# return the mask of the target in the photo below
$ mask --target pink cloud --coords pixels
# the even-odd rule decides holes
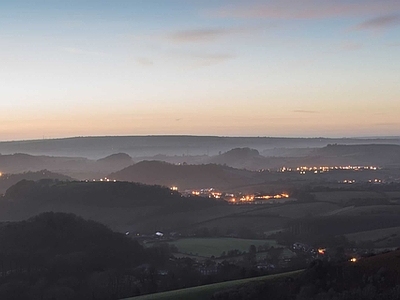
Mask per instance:
[[[312,110],[307,110],[299,109],[295,109],[297,110],[293,110],[293,112],[298,113],[313,114],[318,113],[318,111]]]
[[[381,30],[392,26],[399,25],[400,25],[400,15],[384,15],[386,16],[382,16],[370,19],[366,21],[361,23],[354,27],[354,30]]]
[[[172,33],[167,36],[168,39],[174,42],[180,43],[201,42],[207,42],[216,40],[227,36],[232,35],[251,33],[259,29],[257,28],[208,28],[204,29],[193,29],[177,31]]]
[[[318,19],[353,16],[362,16],[374,14],[378,14],[391,13],[395,11],[400,11],[400,1],[396,0],[383,0],[379,1],[369,0],[342,1],[316,0],[272,0],[267,3],[259,1],[250,1],[245,4],[232,5],[221,7],[212,14],[219,17],[234,18],[255,18],[278,19]]]
[[[363,46],[363,44],[355,42],[347,41],[349,42],[346,42],[342,43],[341,48],[341,50],[349,51],[353,51],[361,49]]]

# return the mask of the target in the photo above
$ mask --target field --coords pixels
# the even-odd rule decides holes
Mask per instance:
[[[302,270],[298,270],[300,271],[295,271],[273,275],[261,276],[261,277],[245,279],[230,281],[219,283],[189,288],[166,292],[147,295],[134,297],[125,299],[123,300],[205,300],[210,299],[213,294],[218,291],[244,284],[251,282],[270,280],[273,280],[295,275],[296,275],[302,272]]]
[[[205,227],[209,229],[218,228],[221,233],[226,234],[229,230],[238,232],[244,228],[252,229],[254,231],[260,231],[260,232],[276,230],[283,228],[286,224],[288,219],[280,217],[273,216],[257,215],[251,215],[242,214],[238,215],[230,215],[225,217],[219,218],[196,224],[195,224],[190,228],[201,228]]]
[[[329,191],[331,192],[318,192],[314,193],[315,196],[317,201],[326,202],[330,202],[339,204],[344,205],[348,202],[352,200],[359,199],[385,199],[386,197],[380,193],[368,191],[333,191],[335,192]]]
[[[399,191],[396,191],[392,192],[385,192],[385,194],[388,198],[393,199],[400,199],[400,193]]]
[[[262,216],[260,215],[288,218],[299,218],[307,216],[313,216],[320,215],[337,209],[340,207],[337,205],[332,203],[320,202],[312,202],[310,203],[294,203],[278,206],[269,207],[251,211],[242,214],[248,216],[250,215],[255,216]]]
[[[350,241],[354,241],[358,242],[363,241],[375,241],[392,237],[393,236],[400,236],[400,227],[389,227],[391,228],[386,228],[374,230],[358,232],[357,233],[347,234],[346,236]]]
[[[270,246],[277,246],[276,241],[272,240],[254,240],[248,239],[226,238],[185,238],[187,239],[182,239],[169,243],[174,245],[178,248],[179,252],[185,254],[189,254],[204,257],[209,257],[213,256],[218,257],[220,256],[222,252],[236,249],[240,251],[248,251],[250,245],[254,245],[256,246],[268,244]]]
[[[325,214],[326,215],[356,216],[365,215],[383,215],[400,214],[400,205],[372,205],[368,206],[361,206],[357,207],[351,206],[347,207]]]

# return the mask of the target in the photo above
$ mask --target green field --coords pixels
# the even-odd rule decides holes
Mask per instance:
[[[256,246],[268,244],[270,246],[277,246],[276,241],[272,240],[253,240],[249,239],[227,238],[185,238],[187,239],[182,239],[169,243],[174,245],[178,248],[179,252],[185,254],[190,254],[198,256],[207,257],[216,256],[214,257],[219,257],[223,251],[227,252],[230,250],[236,249],[240,251],[248,251],[251,244]]]
[[[253,282],[268,280],[272,280],[286,277],[296,275],[302,272],[303,270],[296,271],[278,274],[274,275],[270,275],[253,278],[238,280],[224,282],[183,289],[172,291],[128,298],[124,300],[185,300],[205,300],[210,299],[213,294],[218,291],[229,288],[248,283]]]

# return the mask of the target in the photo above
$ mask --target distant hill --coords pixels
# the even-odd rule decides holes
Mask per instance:
[[[309,156],[316,148],[312,148],[306,147],[308,148],[279,148],[267,149],[263,150],[260,154],[263,156],[268,157],[302,157]]]
[[[214,157],[210,159],[210,163],[214,163],[223,165],[227,165],[236,168],[242,168],[257,169],[261,165],[265,165],[267,158],[260,155],[258,150],[253,149],[247,148],[236,148]]]
[[[53,172],[59,172],[64,174],[68,174],[71,170],[73,174],[74,173],[78,173],[88,169],[93,165],[93,162],[85,158],[77,157],[64,157],[42,156],[35,156],[27,154],[21,153],[15,153],[17,154],[4,155],[0,155],[0,168],[1,172],[6,173],[18,173],[31,171],[34,172],[39,171],[45,169],[49,170]]]
[[[158,154],[169,155],[184,155],[188,156],[197,155],[217,155],[220,151],[225,152],[231,149],[247,147],[255,149],[261,152],[266,149],[283,148],[293,148],[322,147],[327,145],[336,143],[341,144],[395,144],[400,145],[400,139],[397,137],[383,138],[338,138],[334,139],[326,138],[293,138],[271,137],[230,137],[208,136],[105,136],[101,137],[81,137],[54,139],[21,141],[0,142],[0,153],[4,154],[23,153],[34,155],[67,156],[74,157],[84,157],[92,159],[98,159],[116,153],[126,153],[134,158],[143,156],[150,157]]]
[[[37,172],[46,169],[52,172],[65,174],[78,179],[99,179],[112,172],[119,170],[132,164],[132,159],[129,155],[122,153],[114,154],[98,160],[93,160],[80,157],[39,156],[20,153],[15,153],[17,154],[0,155],[0,172],[5,173]]]
[[[31,180],[35,181],[43,179],[54,179],[62,181],[70,181],[74,180],[74,179],[68,176],[48,171],[49,170],[40,170],[42,171],[32,172],[28,172],[13,174],[2,174],[2,176],[0,176],[0,194],[5,192],[8,188],[20,181],[23,180]]]
[[[125,164],[132,163],[132,157],[125,153],[116,153],[118,154],[113,154],[108,156],[101,159],[98,159],[97,162],[102,163],[123,163]]]
[[[391,144],[373,144],[351,145],[344,145],[332,144],[320,149],[316,149],[313,153],[313,155],[329,159],[336,159],[340,161],[352,163],[354,165],[358,164],[365,165],[372,164],[382,166],[400,166],[400,146]]]
[[[362,144],[356,145],[330,144],[321,148],[308,148],[298,151],[295,149],[283,149],[281,153],[277,153],[278,149],[272,150],[265,150],[261,153],[268,155],[277,155],[273,157],[270,156],[266,157],[260,154],[257,150],[248,148],[236,148],[222,154],[212,157],[209,162],[226,165],[237,168],[245,168],[250,170],[265,169],[275,169],[284,166],[296,167],[303,166],[365,165],[384,166],[400,166],[400,145],[390,144]]]
[[[193,165],[184,164],[176,165],[158,161],[143,161],[114,173],[110,174],[108,178],[123,181],[139,182],[149,184],[155,184],[167,186],[177,186],[180,190],[196,188],[207,188],[212,187],[221,189],[254,183],[262,182],[256,178],[256,173],[244,170],[234,169],[235,168],[215,164]]]
[[[97,168],[101,168],[102,169],[107,170],[110,172],[117,171],[130,165],[134,163],[133,162],[132,157],[125,153],[116,153],[118,154],[113,154],[101,159],[97,160],[96,163]]]

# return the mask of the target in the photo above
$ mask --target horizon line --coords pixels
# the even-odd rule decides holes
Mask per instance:
[[[207,135],[185,134],[145,134],[141,135],[137,134],[135,135],[91,135],[73,136],[42,138],[31,138],[16,140],[0,140],[0,143],[7,143],[30,142],[46,141],[67,140],[73,139],[106,138],[118,138],[141,137],[188,137],[211,138],[241,138],[264,139],[268,138],[273,139],[339,139],[380,139],[385,140],[396,139],[400,139],[400,136],[343,136],[339,137],[325,136],[264,136],[256,135],[258,136],[222,135]]]

